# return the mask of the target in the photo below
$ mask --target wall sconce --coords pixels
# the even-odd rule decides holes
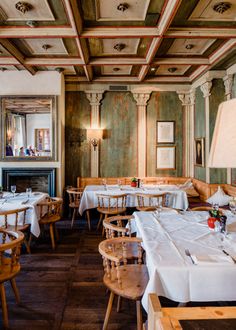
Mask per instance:
[[[96,147],[98,146],[99,140],[103,138],[103,129],[99,128],[89,128],[91,129],[87,129],[87,138],[90,142],[93,147],[94,147],[94,151],[96,151]]]

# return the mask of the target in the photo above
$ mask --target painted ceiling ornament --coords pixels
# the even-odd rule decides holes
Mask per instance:
[[[121,69],[117,67],[116,67],[112,69],[114,70],[112,71],[117,72],[121,70]]]
[[[52,46],[48,44],[44,44],[43,46],[42,44],[42,48],[47,51],[48,49],[52,47]]]
[[[4,67],[0,67],[0,71],[4,72],[5,71],[8,69]]]
[[[184,47],[188,50],[190,50],[194,48],[194,45],[192,44],[188,44]]]
[[[213,6],[213,10],[217,12],[218,13],[222,14],[226,11],[231,8],[232,4],[229,2],[220,2],[218,3]]]
[[[177,71],[177,68],[175,67],[172,67],[168,68],[168,71],[171,73],[173,73]]]
[[[64,70],[64,68],[60,67],[56,67],[55,70],[56,71],[59,73],[62,73]]]
[[[122,43],[119,43],[115,45],[114,48],[116,50],[120,52],[121,51],[126,47],[126,45]]]
[[[117,10],[118,10],[123,12],[129,8],[129,5],[126,3],[121,3],[117,6]]]
[[[19,11],[24,14],[29,11],[33,8],[32,5],[26,2],[22,2],[20,1],[15,4],[15,8]]]

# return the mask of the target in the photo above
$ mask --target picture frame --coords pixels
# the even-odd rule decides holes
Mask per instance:
[[[195,138],[195,166],[205,167],[205,139],[203,138]]]
[[[176,147],[174,146],[157,146],[156,155],[156,167],[157,169],[166,170],[175,170],[176,168]]]
[[[175,121],[157,121],[157,128],[156,126],[157,131],[156,133],[157,139],[157,143],[163,143],[161,144],[169,143],[167,144],[174,143],[175,143]]]

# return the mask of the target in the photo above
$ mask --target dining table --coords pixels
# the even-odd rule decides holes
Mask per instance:
[[[134,207],[138,206],[138,201],[136,195],[138,193],[149,194],[168,193],[167,202],[168,206],[173,208],[186,210],[188,207],[188,200],[186,192],[175,185],[145,185],[139,188],[137,187],[132,187],[128,185],[87,185],[84,190],[82,196],[80,203],[79,209],[79,213],[82,215],[84,211],[98,207],[98,200],[97,195],[99,194],[112,195],[125,194],[127,195],[126,206],[129,207]]]
[[[206,211],[184,211],[178,212],[175,210],[167,208],[160,212],[134,212],[134,219],[131,225],[132,231],[137,233],[137,236],[142,238],[144,248],[146,257],[146,262],[149,274],[149,281],[142,299],[142,304],[147,312],[148,306],[148,297],[149,293],[154,293],[180,303],[186,303],[192,301],[198,302],[215,301],[236,301],[236,287],[235,283],[236,275],[236,216],[227,210],[224,212],[227,217],[227,232],[221,233],[218,226],[217,231],[208,228],[208,221],[209,213]]]
[[[4,211],[8,211],[18,209],[22,209],[26,207],[28,208],[26,212],[26,224],[30,224],[30,230],[33,235],[37,237],[40,235],[40,230],[39,221],[40,217],[38,203],[44,200],[48,195],[47,193],[37,192],[33,192],[29,194],[25,192],[19,193],[14,194],[9,192],[4,192],[2,198],[0,198],[0,212]],[[14,214],[8,217],[9,225],[14,225],[15,218]],[[23,218],[23,212],[19,214],[18,225],[22,224]],[[4,216],[0,215],[0,226],[4,225]]]

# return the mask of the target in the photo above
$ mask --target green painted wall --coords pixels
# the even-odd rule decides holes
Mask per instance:
[[[213,79],[212,84],[211,94],[209,98],[210,104],[210,112],[209,110],[210,123],[209,127],[210,131],[210,145],[211,143],[214,129],[215,125],[215,122],[218,110],[219,104],[225,100],[225,91],[224,84],[222,79]],[[212,169],[214,168],[210,169],[210,183],[226,183],[227,181],[227,170],[225,169]]]
[[[195,138],[205,138],[205,103],[203,95],[200,89],[200,87],[199,86],[196,90],[195,112],[195,116],[194,123],[195,121],[194,134]],[[195,166],[195,178],[204,181],[206,181],[206,171],[205,167]]]
[[[147,176],[183,176],[183,167],[182,169],[183,157],[183,115],[182,106],[177,94],[174,92],[153,92],[148,103],[147,108]],[[157,120],[175,121],[175,144],[168,144],[168,146],[176,146],[176,170],[157,170],[156,167],[156,124]]]
[[[132,95],[130,92],[106,92],[101,105],[101,127],[106,128],[106,138],[101,142],[100,157],[100,176],[108,177],[129,176],[137,176],[137,107]]]
[[[232,89],[232,98],[236,98],[236,74],[234,74],[234,77]],[[233,185],[236,185],[236,169],[232,169],[232,173],[231,182]]]
[[[66,95],[65,110],[66,108],[65,118],[65,122],[66,126],[65,131],[65,157],[66,179],[66,185],[71,185],[76,186],[76,178],[79,176],[86,177],[86,176],[90,177],[90,148],[86,142],[79,142],[79,136],[83,135],[85,140],[86,136],[86,128],[90,127],[90,114],[91,114],[89,101],[87,100],[86,95],[82,92],[67,92]]]

